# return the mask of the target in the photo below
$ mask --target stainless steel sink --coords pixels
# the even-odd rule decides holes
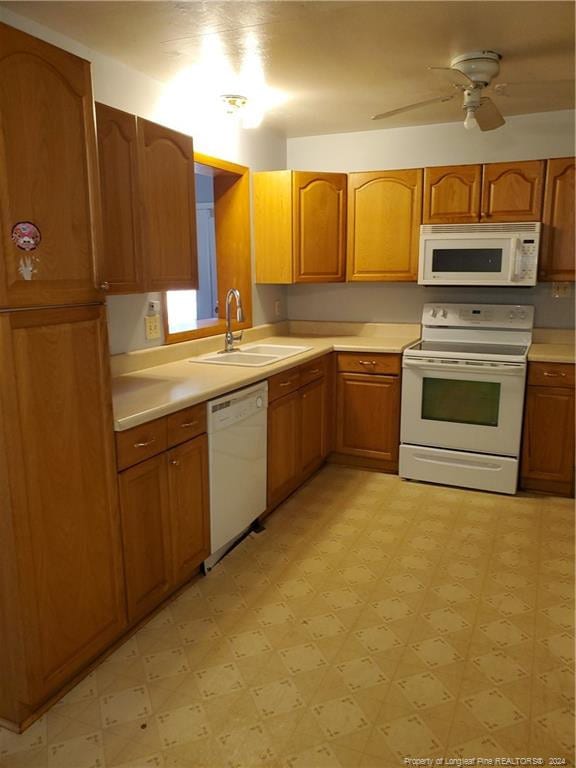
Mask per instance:
[[[255,367],[270,365],[284,359],[301,353],[310,350],[309,346],[263,344],[253,344],[228,352],[213,352],[190,359],[189,362],[198,363]]]

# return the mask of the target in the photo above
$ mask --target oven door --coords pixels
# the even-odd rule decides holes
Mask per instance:
[[[420,245],[419,284],[436,285],[508,285],[513,284],[517,278],[517,263],[521,246],[520,237],[477,234],[473,237],[467,237],[461,235],[422,235]]]
[[[526,370],[525,363],[499,363],[484,361],[451,360],[438,358],[404,358],[403,366],[401,433],[402,443],[424,446],[429,446],[515,457],[519,455]]]

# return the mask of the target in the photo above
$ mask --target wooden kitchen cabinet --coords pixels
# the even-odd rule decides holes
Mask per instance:
[[[556,158],[548,160],[547,166],[543,214],[543,235],[540,254],[538,279],[542,281],[575,281],[575,219],[574,212],[576,207],[575,190],[575,158]]]
[[[99,279],[107,293],[120,293],[145,292],[145,283],[142,256],[141,213],[141,189],[136,116],[96,102],[96,117],[102,209],[103,244],[99,265]]]
[[[170,506],[170,528],[172,539],[172,584],[178,586],[190,579],[210,553],[209,481],[208,476],[208,443],[206,434],[185,442],[167,453]]]
[[[95,306],[39,309],[0,314],[0,539],[2,546],[0,589],[0,718],[16,726],[28,723],[36,711],[122,634],[126,624],[121,553],[121,533],[117,499],[105,309]]]
[[[424,172],[424,207],[422,220],[424,224],[495,222],[540,221],[541,217],[544,180],[544,160],[511,162],[426,168]]]
[[[574,365],[539,363],[529,363],[527,392],[525,405],[520,476],[521,488],[568,496],[574,496],[574,466],[575,458],[574,425],[575,408],[574,403]]]
[[[178,587],[191,578],[210,552],[209,488],[208,479],[208,449],[206,432],[206,404],[200,403],[116,434],[117,459],[122,521],[126,584],[129,620],[132,624],[149,613]]]
[[[314,381],[300,390],[301,400],[301,429],[300,433],[301,445],[301,452],[300,461],[302,474],[307,476],[317,469],[325,459],[327,450],[326,445],[327,436],[326,431],[326,383],[324,378]]]
[[[268,476],[267,507],[269,512],[308,478],[324,461],[328,453],[330,438],[330,425],[328,415],[331,393],[331,354],[322,357],[269,378],[268,400],[267,472]]]
[[[98,174],[91,84],[90,63],[7,25],[0,23],[0,199],[0,307],[16,307],[82,304],[98,300],[100,294],[96,287],[94,266],[98,250],[99,214]],[[34,230],[24,231],[29,224]]]
[[[348,226],[347,281],[417,281],[420,224],[422,215],[422,179],[423,173],[421,169],[348,174]]]
[[[542,159],[533,161],[494,163],[483,165],[481,215],[481,220],[490,222],[540,221],[542,213],[542,202],[544,182],[544,169],[545,163]]]
[[[254,212],[256,275],[256,283],[305,283],[340,282],[345,280],[346,188],[347,179],[345,174],[289,171],[258,172],[253,176],[254,192]]]
[[[194,162],[193,143],[191,137],[138,117],[137,123],[138,141],[140,157],[143,208],[142,223],[142,243],[145,265],[147,289],[153,291],[198,288]]]
[[[301,435],[301,399],[299,390],[280,398],[269,404],[268,411],[267,470],[267,499],[268,507],[274,506],[298,486],[301,474]]]
[[[119,477],[125,575],[128,616],[131,623],[143,617],[159,604],[170,591],[172,584],[171,528],[166,459],[164,454],[159,454],[122,472]]]
[[[338,462],[358,464],[388,470],[396,470],[398,466],[400,415],[400,359],[399,355],[344,353],[338,359],[335,458]],[[359,366],[366,372],[358,373]],[[387,373],[378,373],[382,369]]]
[[[425,224],[444,224],[473,223],[479,221],[482,171],[482,165],[460,165],[424,168],[424,197],[422,221]]]

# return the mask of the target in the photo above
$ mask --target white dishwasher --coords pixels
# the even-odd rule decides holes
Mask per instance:
[[[211,569],[250,527],[254,520],[266,510],[267,461],[267,426],[268,382],[264,381],[253,386],[237,391],[208,403],[208,422],[207,426],[209,451],[211,537],[211,556],[205,560],[205,569]]]

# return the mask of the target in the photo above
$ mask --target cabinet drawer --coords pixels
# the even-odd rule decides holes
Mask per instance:
[[[195,437],[206,432],[206,405],[203,403],[179,411],[166,417],[167,429],[167,441],[168,447],[172,447]]]
[[[572,364],[556,363],[529,363],[528,370],[528,384],[531,385],[561,387],[568,387],[573,388],[575,384],[575,366]]]
[[[401,360],[400,355],[392,354],[356,353],[338,353],[338,371],[345,372],[375,374],[399,374],[401,369]]]
[[[119,470],[123,470],[163,451],[167,448],[166,418],[161,418],[147,423],[126,431],[116,433],[117,463]]]
[[[300,386],[303,386],[315,380],[323,377],[326,372],[327,358],[326,356],[319,358],[300,366]]]
[[[296,367],[271,377],[268,380],[269,389],[268,390],[268,401],[272,402],[280,397],[292,392],[299,388],[301,384],[300,377],[300,369]]]

